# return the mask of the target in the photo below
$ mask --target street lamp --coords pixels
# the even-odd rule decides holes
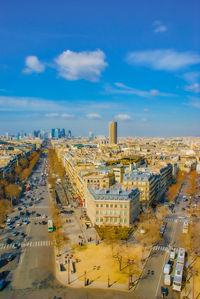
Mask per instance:
[[[127,265],[129,268],[128,284],[128,291],[130,289],[130,285],[132,285],[132,274],[130,274],[130,266],[134,264],[134,260],[132,259],[127,259]]]
[[[66,257],[68,266],[68,284],[70,284],[70,260],[72,259],[73,255],[68,254],[64,257]]]

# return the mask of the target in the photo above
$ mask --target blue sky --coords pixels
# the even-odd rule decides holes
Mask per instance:
[[[200,116],[200,23],[199,15],[200,7],[200,1],[159,1],[151,0],[97,1],[81,0],[65,1],[8,1],[0,3],[0,134],[7,132],[14,133],[21,130],[28,131],[35,129],[44,129],[49,130],[53,127],[71,129],[74,135],[87,135],[90,130],[96,134],[108,135],[108,122],[114,119],[118,121],[119,136],[179,136],[190,135],[199,136]]]

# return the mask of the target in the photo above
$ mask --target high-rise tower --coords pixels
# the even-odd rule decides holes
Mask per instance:
[[[110,121],[109,128],[109,143],[110,145],[115,144],[117,144],[117,122],[113,122],[115,121],[111,122]]]

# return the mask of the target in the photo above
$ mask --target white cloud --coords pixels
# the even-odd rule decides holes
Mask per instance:
[[[139,65],[149,67],[156,70],[174,71],[182,69],[187,67],[191,65],[200,63],[200,55],[196,53],[192,52],[178,52],[171,49],[165,49],[163,50],[154,50],[138,51],[132,52],[128,54],[126,59],[129,64],[134,65]]]
[[[101,119],[101,115],[96,113],[89,113],[88,115],[87,113],[87,118],[92,119]]]
[[[141,122],[145,123],[149,120],[147,118],[143,118],[142,117]]]
[[[156,33],[163,32],[167,31],[167,27],[165,25],[164,26],[160,20],[155,21],[153,22],[154,32]]]
[[[115,116],[115,119],[122,121],[126,121],[131,120],[131,116],[127,114],[119,114]]]
[[[75,118],[74,114],[70,114],[65,113],[61,114],[61,117],[67,119],[74,119]]]
[[[48,113],[44,115],[46,116],[44,117],[52,118],[57,117],[60,115],[57,113]]]
[[[155,89],[154,89],[147,91],[141,90],[131,87],[128,86],[122,83],[116,82],[118,83],[114,83],[114,87],[110,85],[109,84],[105,85],[105,93],[110,94],[115,94],[132,95],[136,95],[142,97],[153,97],[157,96],[166,97],[176,96],[176,95],[168,93],[160,92],[159,90]]]
[[[194,93],[199,93],[200,91],[200,85],[197,83],[192,84],[187,86],[185,86],[185,90],[187,91],[196,92]]]
[[[63,102],[58,102],[50,100],[42,99],[43,98],[23,97],[22,97],[0,96],[0,110],[3,111],[25,111],[38,112],[55,113],[59,113],[57,112],[63,113],[68,111],[69,103]]]
[[[31,73],[35,72],[38,73],[44,72],[45,68],[44,64],[40,62],[36,56],[27,56],[25,59],[25,63],[26,67],[23,71],[23,72],[28,74]]]
[[[196,97],[190,97],[190,101],[188,105],[193,107],[196,108],[200,108],[200,98]]]
[[[186,81],[191,84],[194,83],[196,83],[200,77],[200,72],[186,72],[188,73],[184,73],[181,77]]]
[[[66,50],[55,59],[56,65],[56,67],[59,73],[59,76],[64,78],[68,80],[75,80],[84,79],[89,81],[96,82],[98,81],[101,74],[104,70],[108,64],[105,61],[105,55],[103,51],[99,50],[93,51],[89,51],[75,52],[68,50]]]

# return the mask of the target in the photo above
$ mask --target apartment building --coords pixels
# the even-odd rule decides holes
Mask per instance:
[[[135,221],[138,216],[140,212],[140,207],[139,198],[140,200],[139,190],[133,187],[132,190],[122,190],[118,188],[112,189],[96,189],[90,186],[87,190],[86,205],[87,213],[93,225],[107,225],[128,227]]]
[[[93,185],[95,188],[100,189],[109,189],[111,185],[113,185],[115,181],[115,178],[114,173],[110,172],[105,173],[93,172],[95,173],[91,173],[85,174],[84,179],[85,184],[87,187]]]
[[[140,202],[145,203],[149,203],[153,201],[153,200],[157,200],[159,195],[159,176],[146,171],[147,172],[143,172],[136,170],[134,170],[130,173],[126,173],[124,176],[123,184],[124,188],[126,188],[130,189],[134,187],[139,189],[140,193]]]

